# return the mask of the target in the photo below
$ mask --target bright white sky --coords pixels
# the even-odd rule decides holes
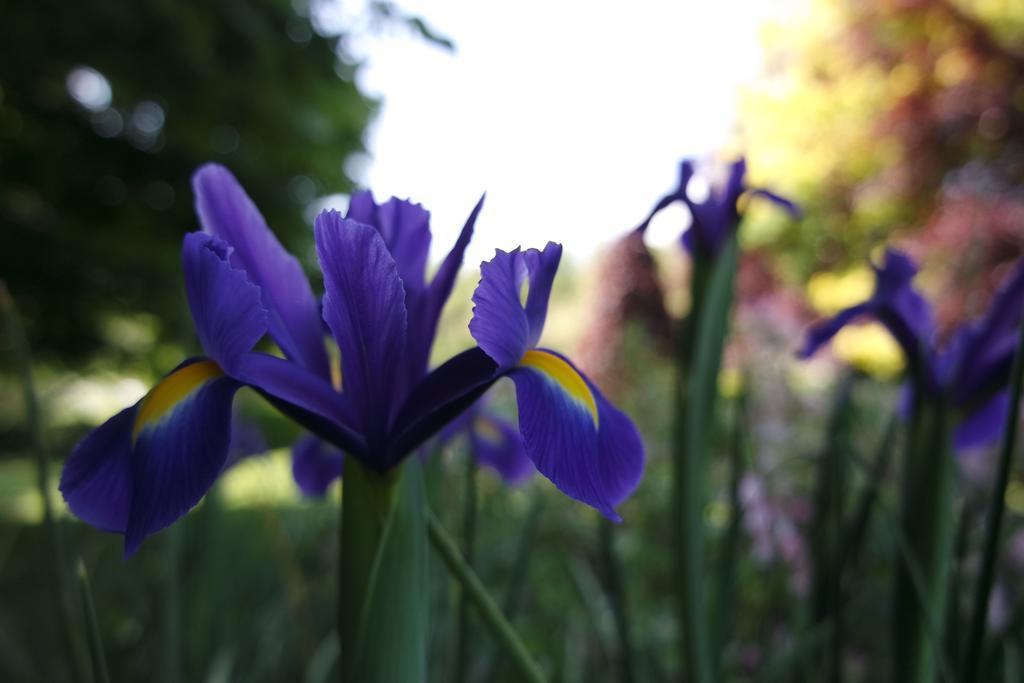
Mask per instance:
[[[395,195],[421,202],[432,212],[434,261],[447,251],[480,193],[487,190],[487,198],[466,263],[471,266],[492,255],[494,247],[541,246],[549,239],[562,242],[571,258],[583,258],[640,221],[655,200],[673,185],[681,157],[707,155],[730,139],[737,87],[760,72],[759,24],[779,12],[779,6],[763,0],[584,2],[525,0],[513,3],[448,0],[400,0],[403,11],[419,15],[458,46],[453,55],[406,32],[394,30],[369,36],[351,47],[366,60],[359,86],[383,99],[383,109],[368,138],[370,159],[357,170],[357,179],[381,197]],[[687,221],[681,208],[653,226],[655,242],[672,238]]]

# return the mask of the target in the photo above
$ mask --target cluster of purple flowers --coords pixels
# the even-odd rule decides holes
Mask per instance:
[[[368,191],[353,195],[347,215],[325,210],[315,220],[315,241],[325,292],[318,300],[298,261],[285,251],[236,179],[223,167],[207,164],[192,178],[201,230],[185,235],[182,258],[188,301],[204,355],[183,361],[140,400],[85,436],[67,460],[59,486],[69,506],[78,517],[99,528],[125,535],[125,553],[132,554],[147,536],[171,524],[198,503],[224,469],[230,448],[232,401],[239,388],[249,386],[308,431],[294,447],[294,473],[303,491],[320,493],[342,472],[342,453],[383,474],[472,407],[497,380],[508,376],[516,386],[522,453],[536,469],[567,495],[617,520],[616,506],[634,490],[643,471],[644,449],[635,427],[566,356],[539,346],[551,289],[563,250],[552,242],[543,249],[500,251],[482,266],[469,329],[477,345],[431,370],[428,363],[442,308],[450,295],[483,200],[473,210],[454,246],[429,282],[425,270],[431,237],[428,212],[416,204],[395,198],[379,205]],[[281,356],[256,349],[266,336],[277,346]],[[472,420],[477,445],[494,445]],[[331,356],[340,356],[340,373],[332,369]],[[523,464],[516,464],[509,474],[521,476]]]

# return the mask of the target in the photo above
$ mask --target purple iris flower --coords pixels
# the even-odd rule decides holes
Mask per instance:
[[[812,355],[844,326],[863,316],[872,316],[886,327],[904,351],[911,380],[911,391],[948,400],[957,412],[959,419],[954,436],[956,449],[964,449],[985,445],[999,438],[1009,404],[1007,385],[1024,310],[1024,262],[1018,263],[995,297],[989,310],[980,320],[963,324],[940,349],[935,342],[935,326],[930,305],[913,287],[912,282],[918,268],[906,254],[889,249],[881,267],[873,265],[876,275],[875,291],[867,301],[841,311],[834,317],[814,325],[809,331],[800,355],[805,358]]]
[[[448,444],[464,436],[470,454],[477,462],[494,470],[506,484],[513,486],[522,483],[535,472],[535,468],[526,453],[522,438],[516,426],[503,418],[487,407],[485,399],[481,399],[455,420],[448,424],[438,435],[439,446]]]
[[[800,211],[794,203],[765,189],[749,188],[745,185],[746,161],[742,157],[730,164],[725,184],[712,185],[706,200],[699,202],[694,201],[686,192],[695,174],[694,162],[688,159],[681,162],[677,187],[661,198],[637,230],[643,232],[657,213],[676,202],[683,202],[689,210],[692,218],[691,226],[682,236],[683,245],[692,254],[714,258],[737,228],[741,218],[738,202],[744,193],[765,198],[783,208],[794,217],[799,217]]]
[[[232,400],[239,387],[250,386],[311,433],[295,446],[295,477],[305,491],[322,491],[341,470],[341,451],[380,472],[387,471],[472,404],[501,376],[511,376],[518,388],[522,430],[529,459],[564,492],[617,519],[613,508],[637,485],[643,466],[643,447],[632,423],[562,356],[536,348],[561,247],[499,255],[483,268],[471,330],[480,346],[463,352],[429,373],[427,363],[440,312],[451,291],[481,205],[476,205],[455,245],[428,284],[424,273],[430,238],[427,213],[417,205],[395,199],[378,206],[367,193],[354,196],[348,219],[326,210],[315,220],[315,240],[326,291],[320,306],[297,260],[283,249],[248,196],[225,168],[208,164],[193,177],[197,209],[204,231],[185,236],[182,258],[189,304],[204,356],[184,361],[139,401],[94,430],[75,447],[62,472],[61,490],[72,512],[91,525],[124,535],[126,555],[134,552],[145,537],[173,523],[199,501],[225,467],[229,451]],[[325,321],[340,355],[340,382],[332,372],[325,341]],[[253,350],[265,335],[276,343],[284,357]],[[519,291],[528,278],[531,287],[525,306],[519,304]]]

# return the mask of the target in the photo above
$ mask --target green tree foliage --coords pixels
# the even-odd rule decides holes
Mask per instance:
[[[339,46],[343,36],[317,35],[302,3],[279,0],[97,0],[93,2],[40,1],[4,3],[0,45],[0,276],[6,279],[28,321],[33,348],[43,357],[74,357],[94,351],[103,341],[104,322],[123,312],[149,312],[168,325],[181,323],[171,336],[188,339],[178,260],[181,234],[197,227],[189,184],[190,173],[203,161],[216,160],[233,168],[287,246],[302,256],[310,252],[311,235],[302,213],[314,196],[353,188],[343,163],[363,146],[362,136],[376,106],[352,81],[357,68]]]
[[[745,94],[741,123],[758,178],[793,192],[808,216],[797,229],[778,230],[782,226],[760,222],[760,238],[772,244],[790,277],[800,280],[819,267],[842,267],[865,258],[873,246],[899,235],[922,255],[948,269],[935,285],[957,295],[940,315],[951,321],[966,314],[963,284],[975,280],[990,289],[1003,273],[993,266],[1010,261],[1024,248],[1024,63],[1024,4],[999,0],[813,0],[797,19],[766,31],[769,75]]]

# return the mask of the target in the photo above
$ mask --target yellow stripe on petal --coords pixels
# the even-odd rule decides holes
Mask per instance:
[[[592,415],[595,426],[598,425],[598,411],[595,399],[586,382],[582,377],[571,365],[561,358],[548,352],[537,350],[528,350],[520,361],[520,366],[532,368],[542,372],[555,382],[572,397],[585,405]]]
[[[222,377],[224,373],[214,361],[204,360],[183,367],[171,373],[152,388],[142,401],[136,416],[132,432],[133,441],[146,425],[158,420],[202,384],[211,379]]]

